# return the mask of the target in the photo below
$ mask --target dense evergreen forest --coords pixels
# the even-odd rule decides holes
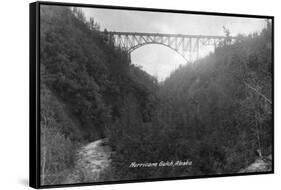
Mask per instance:
[[[214,52],[192,64],[182,66],[173,72],[165,81],[160,83],[153,77],[131,63],[128,53],[118,47],[114,47],[99,31],[99,24],[92,19],[87,21],[81,9],[51,6],[41,6],[40,38],[41,104],[41,180],[42,184],[58,184],[63,183],[65,176],[75,168],[75,153],[78,148],[90,142],[106,137],[113,151],[111,167],[102,176],[103,180],[117,180],[217,174],[228,174],[235,173],[252,162],[258,157],[257,152],[265,156],[272,153],[272,58],[271,23],[267,22],[267,27],[260,33],[247,36],[240,36],[241,40],[230,45],[222,45],[216,48]],[[187,159],[192,161],[192,167],[156,168],[129,168],[131,162],[154,162]]]

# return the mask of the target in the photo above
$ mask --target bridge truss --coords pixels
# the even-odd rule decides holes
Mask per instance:
[[[216,47],[223,44],[231,44],[238,38],[229,36],[216,36],[194,35],[173,34],[151,33],[146,33],[124,32],[102,32],[109,41],[114,43],[115,46],[118,46],[130,53],[142,46],[149,44],[158,44],[163,45],[173,50],[183,57],[187,62],[192,62],[196,60],[200,57],[200,49],[207,46],[215,48]]]

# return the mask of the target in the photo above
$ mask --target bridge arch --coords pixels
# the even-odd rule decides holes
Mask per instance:
[[[186,59],[185,59],[178,53],[176,51],[165,45],[153,43],[148,43],[150,44],[144,44],[141,46],[135,47],[134,50],[127,51],[130,58],[130,63],[134,66],[138,67],[156,79],[156,81],[161,82],[163,81],[170,76],[170,74],[181,66],[188,64],[192,64],[189,61],[187,64]]]
[[[128,50],[128,52],[131,53],[135,50],[146,45],[159,45],[167,47],[175,52],[179,55],[187,62],[189,62],[189,60],[184,56],[185,55],[179,52],[181,51],[179,51],[175,48],[173,48],[173,47],[163,43],[157,42],[144,42],[146,43],[141,43],[131,47]]]

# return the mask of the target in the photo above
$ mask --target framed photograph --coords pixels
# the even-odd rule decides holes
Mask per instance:
[[[30,186],[36,188],[106,184],[214,177],[261,174],[269,174],[274,172],[274,16],[249,15],[178,10],[172,10],[47,2],[35,2],[30,4]]]

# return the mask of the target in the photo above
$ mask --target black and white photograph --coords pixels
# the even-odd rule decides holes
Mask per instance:
[[[33,160],[37,171],[32,173],[31,180],[40,187],[47,187],[69,185],[149,181],[163,180],[273,173],[273,159],[274,155],[273,130],[273,69],[273,17],[263,16],[226,14],[123,7],[51,3],[33,3],[38,17],[36,29],[36,66],[31,66],[36,73],[32,79],[36,80],[36,114],[31,122],[30,133],[35,136],[33,142],[37,142],[36,154]]]

